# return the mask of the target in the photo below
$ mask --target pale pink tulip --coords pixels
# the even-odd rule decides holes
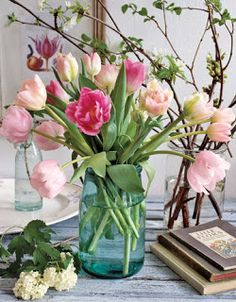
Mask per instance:
[[[129,59],[126,59],[124,63],[125,63],[126,72],[127,92],[128,95],[132,94],[138,90],[141,86],[145,79],[147,71],[147,67],[143,64],[139,62],[133,62]]]
[[[101,70],[98,75],[95,76],[95,83],[98,88],[109,94],[110,94],[114,87],[116,82],[119,71],[119,67],[113,64],[107,64],[101,66]]]
[[[166,89],[164,91],[160,85],[157,80],[151,80],[147,85],[147,89],[142,91],[141,93],[140,100],[140,107],[145,110],[147,111],[149,116],[154,117],[166,114],[168,108],[172,99],[173,99],[173,93],[170,91]]]
[[[92,90],[88,88],[82,88],[81,91],[79,101],[71,103],[67,106],[66,113],[67,117],[74,123],[75,123],[80,130],[85,134],[93,136],[97,135],[100,131],[102,126],[110,120],[110,113],[112,106],[112,104],[109,96],[104,95],[103,91],[97,90]]]
[[[46,88],[47,92],[48,92],[54,96],[67,103],[68,103],[70,98],[69,96],[61,86],[59,82],[55,80],[51,80],[49,85],[46,86]],[[49,97],[47,98],[47,102],[51,104],[56,104],[54,103],[56,102]]]
[[[231,140],[231,125],[227,123],[213,123],[209,125],[207,130],[207,134],[210,139],[211,140],[217,142],[227,142]]]
[[[16,97],[15,104],[15,105],[23,107],[26,109],[34,111],[42,110],[45,106],[46,103],[47,95],[46,89],[42,81],[38,75],[35,75],[34,79],[31,79],[24,81]]]
[[[226,174],[224,171],[230,169],[230,164],[218,155],[210,151],[205,150],[200,152],[196,157],[195,162],[191,164],[188,170],[187,174],[187,178],[189,183],[193,190],[199,193],[203,192],[208,195],[210,190],[211,191],[215,189],[216,183],[224,179]]]
[[[95,52],[96,53],[91,53],[90,55],[86,54],[83,55],[82,59],[85,66],[86,70],[89,75],[93,77],[98,74],[101,70],[101,59],[99,55]]]
[[[55,160],[46,160],[39,162],[33,169],[30,181],[33,188],[37,190],[40,195],[41,196],[47,198],[53,198],[59,194],[62,190],[66,182],[66,177],[63,171]]]
[[[6,111],[5,115],[3,119],[1,128],[0,129],[0,135],[5,137],[9,142],[16,143],[21,143],[27,141],[28,137],[29,134],[33,126],[33,120],[29,112],[23,108],[21,107],[14,106],[10,106]]]
[[[67,54],[68,55],[62,54],[61,53],[57,56],[55,65],[59,76],[62,81],[71,82],[73,82],[76,78],[78,74],[78,64],[76,60],[72,55],[71,53]]]
[[[185,119],[192,122],[192,121],[195,122],[210,118],[212,117],[215,111],[215,109],[213,106],[213,102],[209,102],[209,98],[207,94],[205,93],[194,93],[189,97],[185,99],[184,103],[184,107]]]
[[[233,108],[219,108],[214,114],[211,120],[214,123],[226,123],[231,124],[235,119],[235,115],[232,109]]]
[[[44,121],[43,123],[36,127],[36,130],[54,138],[63,137],[65,131],[63,127],[54,121]],[[57,149],[62,146],[61,144],[47,138],[39,134],[35,133],[34,136],[34,140],[40,149],[46,151],[53,150]]]

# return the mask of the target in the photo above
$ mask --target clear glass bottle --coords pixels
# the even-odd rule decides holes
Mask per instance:
[[[215,189],[207,195],[197,193],[192,190],[189,185],[186,177],[189,164],[189,162],[184,160],[180,157],[173,155],[168,155],[166,162],[165,190],[164,203],[164,228],[176,229],[205,223],[218,218],[222,216],[224,210],[225,188],[225,179],[218,182]],[[195,149],[191,150],[181,148],[169,143],[169,149],[195,157],[200,151]],[[227,147],[223,146],[221,148],[216,150],[212,149],[211,151],[219,155],[224,158],[226,158],[225,152]]]
[[[102,179],[95,175],[92,169],[88,169],[86,173],[80,205],[79,249],[83,269],[88,273],[97,277],[104,278],[124,278],[136,274],[143,266],[145,250],[145,209],[144,194],[138,194],[126,193],[118,189],[111,180],[109,184],[106,179]],[[135,227],[138,235],[136,238],[131,226],[131,222]],[[115,197],[114,188],[120,197]],[[121,229],[116,225],[120,221]]]
[[[16,148],[17,150],[15,158],[15,209],[19,211],[33,211],[38,210],[42,208],[43,202],[42,198],[35,189],[33,189],[30,183],[30,176],[35,165],[42,160],[42,156],[41,152],[34,143],[31,137],[27,142],[17,145]]]

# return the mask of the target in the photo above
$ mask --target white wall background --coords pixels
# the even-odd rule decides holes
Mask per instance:
[[[177,17],[169,14],[167,18],[169,33],[175,47],[186,62],[190,62],[197,44],[197,42],[201,35],[205,25],[205,16],[200,13],[185,11],[182,15]],[[164,41],[163,37],[158,32],[155,27],[148,23],[144,24],[140,16],[134,17],[128,14],[124,15],[121,13],[120,6],[128,1],[107,0],[107,4],[109,9],[112,13],[117,22],[124,33],[131,36],[136,36],[144,39],[144,48],[151,50],[154,48],[169,52],[168,46]],[[0,177],[12,177],[14,174],[14,156],[15,152],[12,146],[4,140],[0,139],[0,153],[1,157],[0,166]],[[165,166],[165,156],[159,156],[151,159],[153,165],[156,169],[156,177],[149,195],[163,197],[164,186]],[[196,63],[197,69],[196,77],[200,84],[200,86],[208,82],[209,78],[205,69],[205,57],[207,53],[213,49],[210,37],[208,36],[200,52],[199,58]],[[234,55],[230,69],[228,72],[228,79],[225,86],[225,98],[226,104],[230,102],[236,93],[236,56]],[[236,198],[235,182],[236,172],[236,161],[233,159],[231,171],[228,173],[226,194],[227,198]],[[69,161],[69,152],[64,148],[53,152],[44,153],[44,158],[56,158],[61,162]],[[180,99],[193,92],[192,87],[182,82],[178,82],[177,86]],[[132,2],[142,6],[147,6],[152,13],[158,16],[161,25],[161,17],[157,13],[158,11],[152,8],[152,0],[133,0]],[[232,16],[236,16],[236,9],[235,0],[222,0],[223,6],[229,9]],[[119,42],[119,38],[113,33],[107,30],[107,38],[111,45],[115,45]],[[229,40],[225,35],[220,39],[223,51],[228,52],[229,44]],[[1,4],[5,4],[4,9],[0,12],[3,14],[12,9],[7,0],[1,0]],[[175,3],[181,6],[186,6],[190,5],[190,0],[176,0]],[[203,2],[199,0],[191,0],[191,6],[198,7]],[[232,145],[234,155],[236,150],[235,140]],[[38,0],[28,1],[21,1],[27,3],[36,3]],[[76,50],[71,47],[72,52]],[[72,172],[68,170],[68,175]],[[7,85],[11,85],[10,81]]]

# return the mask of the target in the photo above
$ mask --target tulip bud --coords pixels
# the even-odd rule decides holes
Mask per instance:
[[[235,119],[235,115],[232,109],[233,108],[220,108],[222,109],[218,109],[214,114],[211,120],[214,123],[227,123],[231,124]]]
[[[47,97],[47,94],[46,89],[42,81],[38,75],[35,75],[34,79],[31,79],[24,81],[16,97],[15,104],[16,105],[22,107],[29,110],[36,111],[43,109],[45,105]]]
[[[215,109],[212,102],[208,102],[209,98],[207,94],[205,93],[194,93],[189,97],[185,99],[184,104],[184,110],[185,118],[186,120],[195,122],[210,118],[214,113]]]
[[[85,66],[87,72],[92,78],[98,74],[101,70],[101,59],[99,55],[95,52],[96,53],[91,53],[90,55],[86,54],[83,55],[82,59]]]
[[[126,72],[127,90],[127,94],[130,95],[137,91],[141,86],[145,78],[147,69],[145,65],[139,62],[132,62],[132,61],[128,59],[126,60],[125,61]]]
[[[76,78],[78,74],[78,64],[75,58],[76,57],[73,57],[71,53],[70,53],[66,55],[59,53],[56,59],[56,68],[60,78],[63,81],[69,82],[73,82]]]
[[[231,125],[227,123],[212,123],[214,124],[210,124],[207,130],[207,134],[210,139],[211,140],[217,142],[227,142],[231,140],[231,136],[230,138],[231,132]]]
[[[119,72],[119,68],[115,65],[111,64],[101,65],[101,70],[98,75],[95,76],[95,83],[98,88],[109,94],[110,94],[114,87],[116,82],[117,77]]]

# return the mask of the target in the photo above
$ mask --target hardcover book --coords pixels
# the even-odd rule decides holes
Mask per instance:
[[[171,236],[169,233],[165,233],[165,234],[158,236],[159,243],[186,263],[193,269],[203,276],[208,280],[212,282],[228,279],[236,278],[236,270],[229,270],[225,271],[221,270],[214,266],[206,260],[196,253]]]
[[[236,227],[225,221],[218,219],[201,225],[179,230],[171,231],[170,234],[179,241],[185,245],[199,254],[221,270],[227,270],[236,268]]]
[[[236,289],[236,279],[226,280],[227,281],[211,282],[209,281],[193,269],[184,261],[164,247],[160,243],[155,243],[150,245],[151,251],[161,259],[165,263],[175,272],[182,278],[198,291],[200,294],[205,295],[214,294],[230,290]]]

